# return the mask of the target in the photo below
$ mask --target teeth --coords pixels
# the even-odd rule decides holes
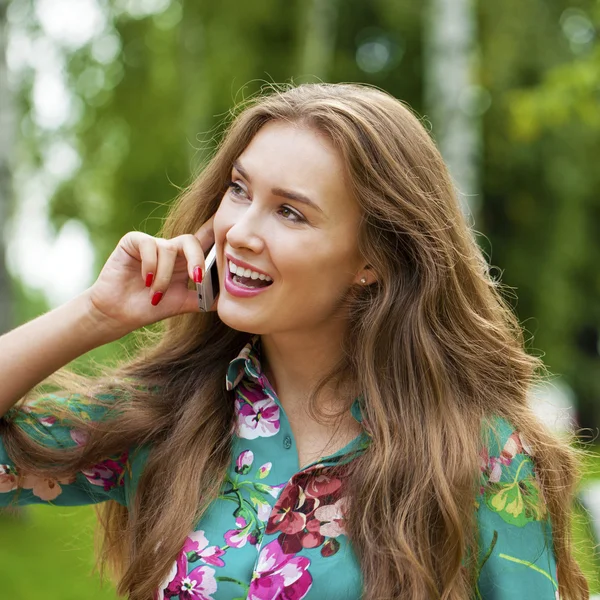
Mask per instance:
[[[230,259],[229,264],[229,269],[232,274],[245,277],[255,279],[260,278],[258,279],[265,280],[271,283],[272,279],[270,276],[259,273],[250,269],[244,269],[243,267],[235,265]]]

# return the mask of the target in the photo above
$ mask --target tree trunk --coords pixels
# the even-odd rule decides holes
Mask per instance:
[[[339,8],[338,0],[312,0],[306,3],[307,10],[305,24],[305,35],[300,67],[300,75],[305,76],[316,76],[326,82],[330,72],[335,46],[337,21]]]
[[[475,0],[430,0],[425,16],[424,24],[425,108],[433,126],[432,132],[454,180],[463,211],[475,218],[480,195],[479,160],[482,145],[481,134],[481,120],[468,105],[472,79],[474,50],[476,46],[476,27]]]
[[[6,225],[12,200],[11,158],[13,154],[14,142],[14,113],[11,94],[9,88],[6,55],[8,29],[7,14],[8,0],[0,0],[0,334],[6,332],[13,326],[10,281],[6,266],[5,254],[6,244]]]

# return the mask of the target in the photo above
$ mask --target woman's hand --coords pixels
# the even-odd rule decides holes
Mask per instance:
[[[200,312],[196,291],[188,289],[189,280],[199,281],[205,274],[204,257],[214,242],[213,216],[194,234],[182,235],[169,240],[154,237],[141,232],[130,232],[123,236],[105,264],[97,280],[87,291],[92,310],[97,318],[120,331],[129,332],[144,326],[178,314]],[[211,310],[216,308],[216,301]]]

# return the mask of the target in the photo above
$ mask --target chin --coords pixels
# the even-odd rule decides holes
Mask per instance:
[[[264,334],[265,332],[260,326],[254,327],[251,321],[238,313],[235,313],[231,310],[220,310],[220,302],[217,305],[217,313],[221,321],[230,328],[241,332],[245,332],[251,334]]]

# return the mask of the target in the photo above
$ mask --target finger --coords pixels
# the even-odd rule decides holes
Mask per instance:
[[[178,253],[178,245],[171,240],[157,240],[157,251],[158,257],[156,271],[152,288],[152,300],[153,304],[157,304],[167,291],[171,281],[175,263]]]
[[[120,241],[119,244],[124,251],[130,256],[136,260],[141,260],[140,251],[140,246],[142,242],[148,239],[152,239],[152,237],[144,232],[130,231],[123,236]]]
[[[149,236],[141,239],[138,246],[139,251],[142,263],[142,277],[145,283],[146,287],[151,287],[155,277],[158,259],[158,253],[156,240]]]
[[[199,240],[204,253],[206,253],[214,243],[215,239],[213,227],[214,215],[213,215],[198,229],[194,235]]]
[[[177,243],[178,247],[184,255],[186,259],[189,277],[196,283],[200,283],[203,278],[205,270],[205,262],[204,251],[198,238],[193,235],[183,235],[173,239],[172,241]]]

